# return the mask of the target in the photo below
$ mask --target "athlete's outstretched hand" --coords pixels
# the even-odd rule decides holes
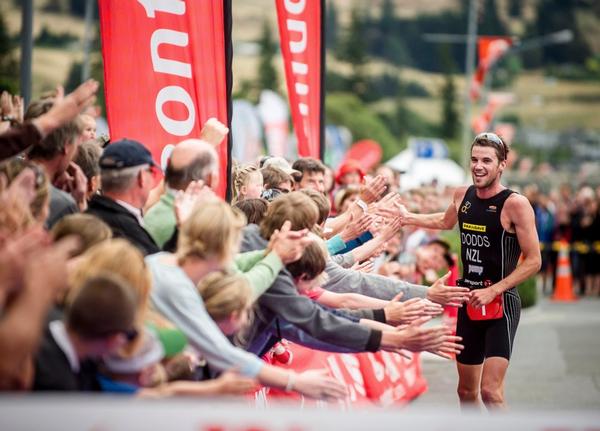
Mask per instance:
[[[471,296],[470,289],[463,287],[448,286],[444,284],[450,275],[450,271],[447,274],[443,276],[435,282],[433,284],[427,291],[427,299],[442,305],[461,307],[463,303],[469,300]]]

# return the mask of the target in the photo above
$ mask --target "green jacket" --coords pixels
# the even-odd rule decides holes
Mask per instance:
[[[164,245],[171,237],[175,231],[176,221],[174,206],[175,192],[171,190],[167,190],[160,198],[160,200],[153,206],[149,210],[144,216],[144,227],[150,234],[159,247],[162,249]]]

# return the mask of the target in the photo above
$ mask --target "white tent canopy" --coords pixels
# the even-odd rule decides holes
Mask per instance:
[[[465,172],[460,165],[450,159],[444,158],[424,158],[416,157],[415,152],[410,149],[406,149],[388,161],[386,165],[393,169],[402,173],[400,183],[403,190],[415,188],[430,184],[436,179],[439,186],[459,186],[466,183],[466,177]]]

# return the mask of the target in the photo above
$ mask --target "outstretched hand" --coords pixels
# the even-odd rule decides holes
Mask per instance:
[[[291,221],[285,221],[280,230],[275,230],[271,236],[269,244],[267,248],[267,252],[273,251],[278,255],[284,264],[290,263],[300,259],[305,249],[314,239],[309,234],[308,228],[297,231],[291,231]]]
[[[44,137],[55,129],[72,120],[81,112],[95,101],[95,95],[98,89],[99,83],[91,78],[83,83],[72,92],[64,97],[64,89],[61,85],[57,88],[57,92],[53,106],[47,113],[32,121]]]
[[[309,370],[296,375],[296,381],[294,389],[298,392],[311,398],[327,400],[332,400],[345,397],[347,393],[345,385],[330,377],[328,372],[325,368],[320,370]]]
[[[464,287],[447,286],[445,284],[451,273],[449,272],[434,282],[427,291],[427,299],[438,304],[459,307],[461,307],[463,303],[468,301],[471,297],[471,293],[469,289]]]
[[[384,177],[378,174],[377,176],[368,181],[360,190],[360,199],[361,199],[368,204],[375,202],[382,196],[386,189],[386,181]]]

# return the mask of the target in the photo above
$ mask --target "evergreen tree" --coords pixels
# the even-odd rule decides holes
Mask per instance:
[[[510,16],[514,18],[520,18],[522,14],[523,0],[510,0],[509,3],[509,8],[508,12],[509,16]]]
[[[2,11],[0,9],[0,92],[6,90],[14,94],[18,92],[18,77],[19,65],[16,59],[14,51],[15,46],[8,32]]]
[[[273,60],[276,53],[277,47],[273,40],[271,27],[266,18],[263,23],[263,29],[261,39],[259,40],[260,50],[260,57],[258,75],[258,83],[259,91],[266,89],[277,91],[278,89],[278,81],[277,72],[273,65]]]
[[[62,0],[48,0],[46,4],[42,9],[46,12],[57,13],[62,13],[64,10],[64,5]]]
[[[554,63],[552,64],[569,63],[583,64],[587,58],[591,55],[591,50],[587,41],[586,41],[578,24],[577,12],[588,15],[594,11],[591,5],[583,2],[560,0],[539,0],[537,7],[537,18],[534,26],[530,30],[529,37],[537,37],[566,29],[570,29],[574,35],[574,39],[567,45],[547,45],[541,49],[541,59],[543,64]],[[528,66],[533,66],[526,55],[524,60]]]
[[[443,45],[440,49],[440,57],[442,61],[442,68],[444,75],[444,84],[441,91],[442,107],[442,121],[440,129],[441,135],[445,138],[452,139],[457,136],[459,129],[459,114],[456,107],[456,87],[453,74],[455,69],[455,65],[450,53],[450,49],[448,45]]]
[[[393,0],[384,0],[381,9],[381,14],[378,26],[380,33],[381,42],[385,44],[392,35],[394,29],[395,21],[395,10]]]
[[[327,4],[326,8],[325,29],[325,40],[326,48],[331,50],[335,50],[337,46],[338,38],[338,14],[336,6],[334,0],[330,0]]]
[[[487,35],[502,35],[506,34],[505,26],[499,18],[497,10],[496,0],[485,0],[480,6],[480,14],[479,33]]]
[[[395,99],[395,106],[393,118],[394,122],[394,130],[398,139],[403,139],[408,136],[410,129],[411,113],[406,102],[406,91],[404,83],[400,80],[400,86]]]
[[[363,21],[360,16],[360,11],[355,7],[351,13],[351,20],[348,28],[346,32],[346,37],[341,54],[341,59],[347,61],[352,66],[352,73],[349,79],[349,85],[352,91],[360,98],[363,99],[367,89],[366,77],[364,68],[367,62],[367,41],[365,29]]]
[[[459,127],[459,115],[455,105],[456,97],[456,88],[453,75],[452,73],[446,73],[444,76],[444,84],[442,90],[442,116],[441,133],[443,137],[450,139],[456,138]]]

